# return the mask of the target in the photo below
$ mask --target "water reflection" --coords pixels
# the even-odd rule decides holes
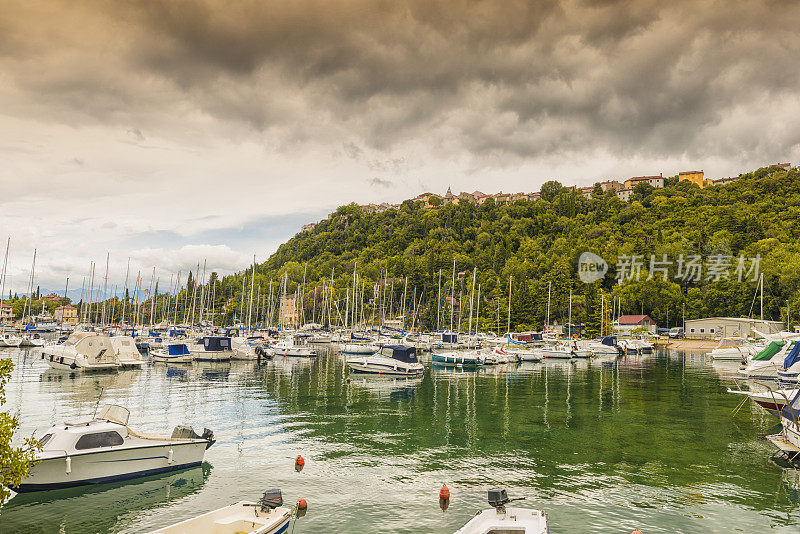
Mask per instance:
[[[724,392],[730,381],[704,356],[667,351],[644,357],[630,356],[616,360],[578,360],[498,365],[471,370],[426,365],[424,376],[412,379],[348,374],[346,359],[325,346],[317,358],[280,358],[262,363],[240,362],[179,365],[147,364],[142,370],[100,375],[56,373],[21,351],[9,352],[18,364],[8,390],[10,409],[21,413],[24,434],[61,420],[92,414],[101,390],[104,400],[131,407],[131,427],[158,432],[185,423],[212,428],[219,442],[207,452],[206,460],[215,467],[207,482],[183,498],[156,503],[156,511],[134,510],[118,521],[119,509],[98,520],[97,532],[144,531],[238,500],[256,498],[268,486],[283,488],[288,502],[304,497],[313,505],[301,526],[309,531],[350,532],[355,524],[372,532],[453,532],[483,504],[486,486],[504,484],[512,494],[527,497],[530,505],[548,510],[553,532],[619,532],[637,524],[645,533],[718,531],[737,528],[747,532],[794,530],[800,525],[795,475],[769,461],[771,449],[763,438],[775,421],[756,409],[729,416],[740,399]],[[455,495],[446,513],[438,507],[437,491],[444,481]],[[293,467],[298,453],[308,461],[300,474]],[[52,531],[60,524],[46,516]],[[0,530],[6,532],[4,510]]]
[[[200,491],[211,473],[211,467],[207,462],[202,465],[166,475],[154,476],[127,482],[112,483],[93,486],[17,495],[2,508],[2,532],[109,532],[117,530],[132,522],[141,512],[155,510]]]

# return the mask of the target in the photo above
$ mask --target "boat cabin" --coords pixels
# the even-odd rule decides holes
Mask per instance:
[[[231,339],[223,336],[206,336],[199,340],[198,344],[202,346],[204,351],[209,352],[231,351]]]
[[[167,348],[167,352],[169,356],[186,356],[191,354],[189,350],[187,345],[183,343],[172,343],[174,344],[169,344]]]
[[[415,347],[409,347],[397,345],[386,345],[379,351],[379,355],[406,363],[418,363],[416,351]]]
[[[124,444],[124,440],[128,435],[127,424],[130,412],[125,408],[118,406],[110,405],[104,407],[93,420],[78,422],[66,422],[52,427],[39,441],[43,448],[44,453],[51,452],[68,455],[86,452],[93,452],[97,449],[119,446]]]
[[[103,363],[114,363],[116,358],[116,350],[112,342],[110,337],[93,332],[80,332],[71,334],[63,344],[65,346],[72,346],[78,354],[83,354],[92,364]]]

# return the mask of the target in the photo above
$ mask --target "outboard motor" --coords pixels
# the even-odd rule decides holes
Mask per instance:
[[[279,507],[283,505],[282,493],[280,489],[272,489],[264,492],[264,493],[259,502],[261,507],[261,511],[266,512]]]
[[[509,499],[505,488],[501,488],[488,489],[488,501],[489,505],[495,508],[499,511],[504,511],[506,504],[518,500],[524,500],[524,498]]]
[[[206,447],[206,449],[210,448],[215,442],[213,431],[207,428],[204,428],[204,430],[200,438],[208,441],[208,443]]]

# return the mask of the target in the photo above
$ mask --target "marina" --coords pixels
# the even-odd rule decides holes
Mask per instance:
[[[40,359],[35,348],[5,348],[16,367],[6,389],[9,409],[21,415],[20,436],[43,432],[61,421],[77,421],[95,412],[98,403],[124,406],[131,412],[129,426],[146,435],[188,424],[212,428],[215,444],[206,451],[201,465],[184,470],[122,482],[15,495],[0,511],[0,532],[76,532],[127,533],[155,531],[261,494],[265,487],[280,487],[287,504],[303,498],[309,503],[308,514],[293,520],[294,532],[330,531],[411,532],[454,533],[486,506],[487,489],[504,487],[512,498],[526,497],[512,508],[545,510],[549,532],[722,532],[734,529],[750,532],[796,532],[800,521],[798,470],[772,461],[773,445],[765,438],[781,429],[774,416],[750,401],[732,416],[742,396],[727,393],[737,369],[735,362],[716,362],[701,352],[658,350],[648,355],[625,355],[613,360],[600,357],[476,366],[472,369],[431,365],[431,355],[421,355],[424,370],[421,377],[395,377],[350,373],[336,344],[316,346],[317,358],[281,357],[262,361],[194,362],[180,365],[146,362],[142,367],[101,373],[55,370]],[[443,512],[436,493],[444,482],[452,495]],[[305,457],[304,469],[296,470],[295,457]]]

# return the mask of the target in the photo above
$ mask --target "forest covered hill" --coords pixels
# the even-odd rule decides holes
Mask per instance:
[[[287,292],[294,293],[306,277],[303,289],[307,320],[320,303],[319,287],[332,282],[343,315],[346,295],[356,269],[366,302],[372,297],[376,282],[385,278],[408,279],[391,283],[391,299],[398,314],[404,289],[407,308],[414,292],[417,324],[435,328],[437,304],[447,318],[454,259],[456,272],[464,272],[452,290],[457,302],[463,293],[464,311],[462,324],[466,325],[473,272],[477,273],[476,288],[479,284],[481,327],[505,329],[510,278],[512,329],[542,329],[546,315],[548,282],[551,288],[551,322],[566,323],[571,289],[573,293],[573,320],[596,329],[603,295],[607,309],[615,296],[623,313],[648,313],[661,326],[679,324],[683,306],[687,317],[758,315],[758,303],[753,307],[759,272],[764,274],[764,318],[786,321],[786,308],[800,311],[800,172],[771,167],[745,174],[732,183],[704,188],[669,177],[662,189],[640,183],[629,203],[619,200],[613,191],[603,192],[598,183],[590,199],[553,181],[542,186],[542,200],[499,205],[490,200],[481,205],[451,204],[425,210],[419,202],[405,201],[398,209],[366,215],[354,204],[340,207],[311,231],[297,234],[256,269],[256,285],[265,296],[272,280],[274,293],[286,273]],[[578,278],[578,260],[584,251],[591,251],[611,264],[604,279],[587,285]],[[246,293],[250,286],[249,271],[221,279],[220,296],[229,302],[241,301],[242,276],[247,276]],[[649,276],[651,255],[656,260],[653,278]],[[232,319],[235,306],[228,306],[227,319]],[[637,280],[635,274],[637,264],[643,265]]]

